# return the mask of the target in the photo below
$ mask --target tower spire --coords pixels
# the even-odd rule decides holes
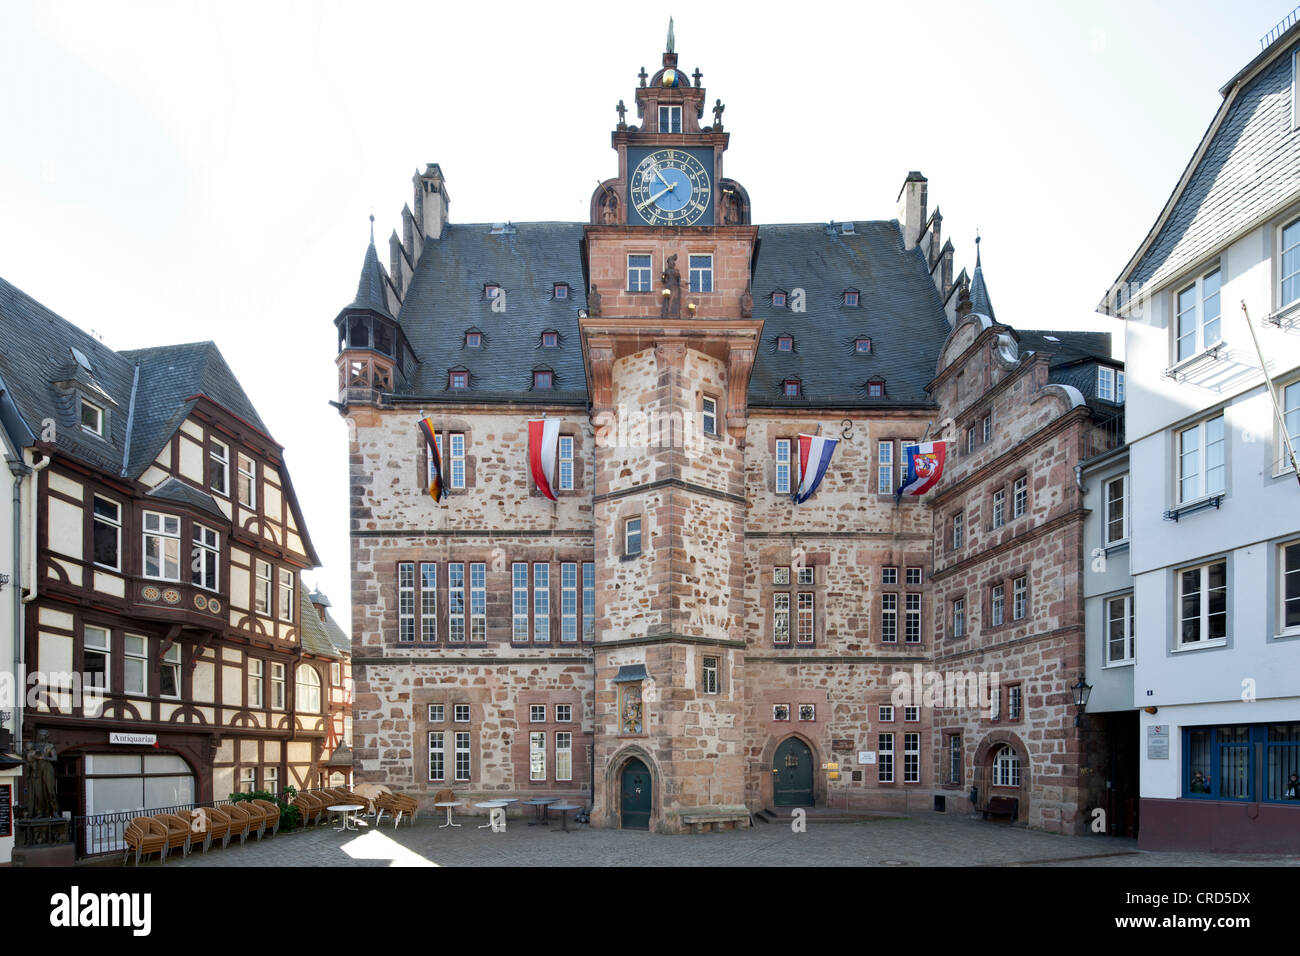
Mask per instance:
[[[671,53],[675,53],[675,42],[673,18],[670,16],[666,47],[666,52]]]
[[[372,212],[369,217],[370,227],[370,243],[373,247],[374,243],[374,224],[375,218]]]

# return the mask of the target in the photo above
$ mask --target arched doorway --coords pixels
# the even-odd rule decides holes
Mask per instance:
[[[620,807],[622,828],[648,830],[652,808],[652,776],[645,763],[633,756],[623,766],[620,776]]]
[[[779,744],[773,757],[773,801],[775,806],[810,806],[814,804],[813,786],[814,782],[812,753],[809,747],[797,737],[790,737]]]

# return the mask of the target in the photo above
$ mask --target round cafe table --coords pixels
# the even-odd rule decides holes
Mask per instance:
[[[473,805],[477,808],[487,809],[489,812],[489,823],[476,827],[479,829],[492,828],[491,817],[491,811],[498,808],[504,808],[508,806],[509,801],[505,800],[491,800],[476,803]]]
[[[439,828],[460,827],[461,825],[453,822],[452,817],[452,812],[453,808],[463,805],[460,801],[444,801],[435,803],[434,806],[438,808],[446,808],[447,814],[447,822],[439,826]]]
[[[553,803],[547,809],[561,812],[561,831],[568,832],[567,827],[567,811],[582,809],[578,805],[559,803]],[[558,832],[553,829],[552,832]]]
[[[332,828],[337,831],[354,831],[358,829],[355,823],[355,813],[365,809],[364,805],[358,804],[339,804],[326,807],[329,811],[340,814],[342,818],[342,825]]]
[[[558,803],[557,798],[536,798],[530,800],[524,801],[524,805],[532,805],[535,809],[536,815],[536,819],[528,823],[528,826],[545,825],[549,823],[548,808],[551,804]]]

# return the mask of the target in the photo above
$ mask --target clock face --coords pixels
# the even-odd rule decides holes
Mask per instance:
[[[713,192],[710,177],[705,161],[712,162],[712,154],[701,151],[702,155],[678,148],[663,148],[646,153],[636,165],[629,177],[629,204],[634,214],[628,221],[658,226],[712,224]],[[636,158],[630,154],[629,163]]]

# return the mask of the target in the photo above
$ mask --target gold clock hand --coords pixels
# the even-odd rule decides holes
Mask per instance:
[[[669,186],[650,197],[642,203],[638,204],[635,208],[639,211],[643,209],[650,204],[654,202],[668,192],[672,191],[673,186]]]

